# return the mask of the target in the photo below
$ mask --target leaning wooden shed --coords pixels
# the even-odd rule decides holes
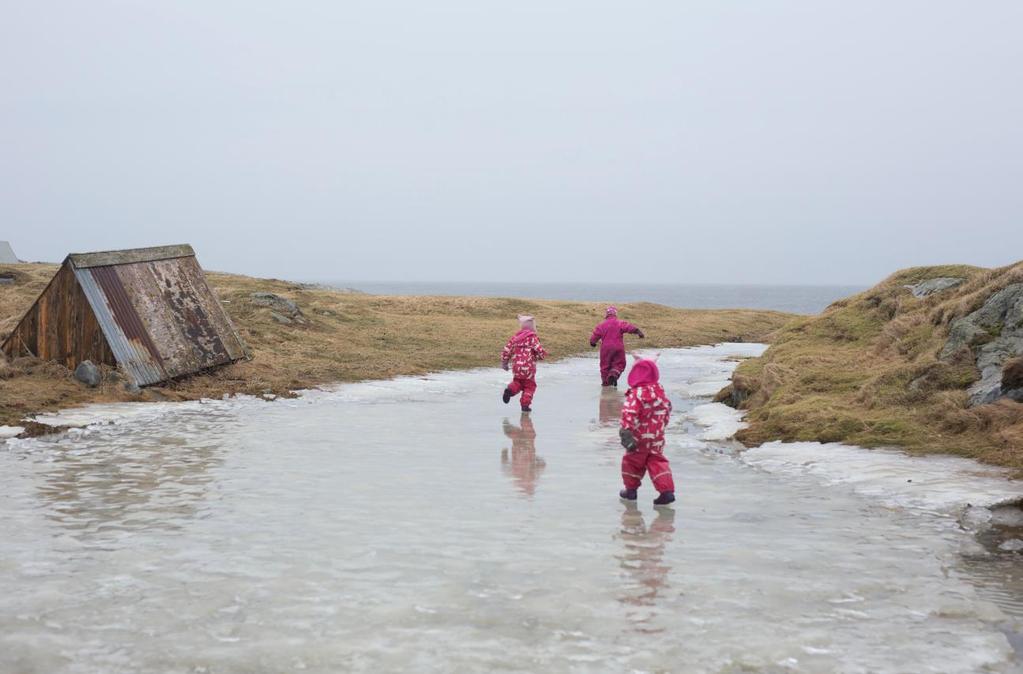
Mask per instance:
[[[10,357],[29,355],[59,362],[72,369],[85,360],[119,366],[138,386],[147,386],[239,360],[248,356],[246,347],[223,308],[210,289],[191,245],[171,246],[69,255],[45,290],[0,347]]]

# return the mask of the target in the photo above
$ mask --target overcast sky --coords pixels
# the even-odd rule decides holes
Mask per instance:
[[[282,1],[66,2],[0,0],[0,233],[24,259],[59,260],[68,252],[190,242],[206,268],[298,279],[819,283],[871,283],[902,266],[951,262],[996,266],[1023,258],[1023,1],[912,1],[680,2],[421,0],[405,2]]]

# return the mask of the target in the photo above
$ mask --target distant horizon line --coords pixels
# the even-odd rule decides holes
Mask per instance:
[[[327,280],[319,279],[306,282],[330,285],[356,286],[360,284],[453,285],[465,285],[480,284],[487,285],[520,286],[579,285],[593,286],[616,287],[628,286],[641,287],[662,286],[741,287],[836,288],[867,288],[872,286],[868,283],[790,283],[756,282],[727,283],[723,282],[619,282],[597,281],[493,281],[471,280],[458,281],[444,280]]]
[[[713,287],[765,287],[788,288],[869,288],[881,281],[867,282],[793,283],[769,282],[727,282],[671,281],[638,282],[630,281],[615,282],[603,281],[499,281],[473,280],[373,280],[367,279],[353,280],[282,276],[275,274],[264,274],[249,272],[232,271],[203,265],[206,272],[223,273],[303,283],[354,286],[361,283],[370,284],[402,284],[417,285],[440,284],[460,285],[483,284],[517,286],[580,285],[612,287],[661,287],[684,286]],[[20,264],[41,264],[58,266],[62,261],[30,260],[21,259]]]

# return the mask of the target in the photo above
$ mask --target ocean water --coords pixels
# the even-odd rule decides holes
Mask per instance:
[[[352,288],[373,294],[388,295],[437,295],[507,297],[608,302],[606,303],[651,302],[674,307],[703,309],[736,308],[768,309],[803,314],[813,314],[821,311],[834,301],[862,291],[866,286],[828,285],[734,285],[712,284],[596,284],[574,283],[455,283],[433,282],[339,282],[326,284],[337,287]]]
[[[48,417],[47,421],[85,425],[61,436],[0,442],[0,672],[62,674],[312,672],[858,672],[1017,672],[1021,609],[1019,581],[1004,572],[1017,555],[986,556],[956,516],[967,500],[977,506],[999,504],[1020,490],[999,471],[968,462],[805,443],[741,452],[726,438],[741,422],[736,412],[705,397],[728,378],[738,358],[760,354],[762,344],[727,344],[663,352],[660,362],[663,381],[675,407],[666,449],[677,481],[679,500],[672,509],[654,509],[649,483],[635,505],[618,500],[620,449],[616,432],[623,392],[600,388],[594,356],[541,365],[532,415],[500,402],[506,373],[495,368],[345,385],[270,403],[256,398],[86,408]]]

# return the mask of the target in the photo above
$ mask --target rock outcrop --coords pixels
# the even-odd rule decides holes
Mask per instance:
[[[298,304],[291,300],[270,292],[256,292],[251,294],[251,302],[258,306],[269,307],[271,318],[280,324],[307,323]]]
[[[747,359],[737,366],[730,386],[720,392],[717,400],[744,409],[748,425],[735,438],[749,447],[771,441],[801,441],[838,442],[870,447],[903,447],[912,451],[961,455],[1015,468],[1023,474],[1023,261],[993,270],[955,264],[899,270],[868,290],[835,302],[818,315],[794,319],[773,334],[770,347],[759,358]]]
[[[911,285],[905,286],[910,290],[914,297],[921,298],[955,287],[963,283],[966,279],[959,277],[936,277]]]
[[[971,405],[990,403],[1012,391],[1003,388],[1003,368],[1007,362],[1023,354],[1023,282],[1007,286],[994,294],[976,311],[952,323],[947,341],[941,352],[941,358],[948,360],[963,348],[970,348],[975,355],[977,367],[981,374],[980,380],[970,387],[968,392]]]

